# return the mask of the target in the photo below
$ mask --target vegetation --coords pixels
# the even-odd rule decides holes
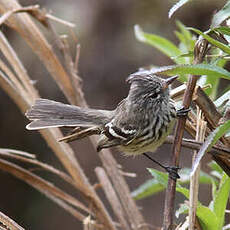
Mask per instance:
[[[196,229],[211,230],[230,229],[229,225],[225,220],[226,210],[230,189],[230,91],[229,83],[221,92],[218,91],[221,77],[230,81],[230,73],[225,67],[230,57],[230,29],[227,21],[230,16],[230,1],[227,1],[226,5],[214,15],[209,30],[203,32],[195,28],[189,28],[177,20],[176,24],[178,29],[175,34],[179,41],[178,46],[161,36],[144,32],[138,24],[134,27],[136,38],[140,41],[155,48],[173,60],[175,64],[168,66],[152,66],[148,68],[152,73],[160,75],[179,75],[180,85],[172,90],[171,95],[178,107],[191,108],[187,119],[180,118],[177,125],[174,138],[168,137],[166,142],[173,143],[172,160],[171,165],[179,165],[180,152],[181,146],[194,150],[193,165],[190,169],[185,168],[180,171],[180,179],[176,182],[168,178],[168,174],[152,169],[148,169],[153,177],[131,193],[125,180],[114,158],[109,150],[104,150],[98,155],[104,167],[96,167],[95,172],[99,182],[111,207],[113,214],[108,211],[93,185],[89,182],[70,145],[56,141],[63,136],[59,129],[41,130],[41,134],[64,167],[67,173],[58,170],[51,166],[36,159],[36,155],[17,150],[0,148],[0,169],[9,173],[29,184],[52,200],[82,223],[84,229],[121,229],[126,230],[149,229],[153,228],[144,222],[144,217],[132,198],[138,200],[153,195],[166,189],[165,208],[163,230],[173,229],[173,218],[175,214],[177,218],[182,214],[186,214],[183,222],[175,229]],[[87,106],[81,87],[81,79],[78,73],[79,45],[76,46],[76,57],[72,57],[66,37],[59,37],[50,20],[56,20],[71,28],[73,24],[58,19],[44,11],[40,10],[39,6],[22,7],[14,0],[0,0],[0,25],[4,24],[17,31],[48,70],[65,96],[69,103],[83,106]],[[6,61],[0,60],[0,86],[8,94],[23,113],[33,104],[36,98],[40,96],[22,63],[4,34],[0,31],[0,49]],[[35,171],[27,170],[19,164],[26,163],[31,166],[48,171],[69,184],[83,197],[83,202],[50,182],[37,175]],[[212,189],[212,199],[207,207],[198,200],[198,193],[199,184],[210,184]],[[59,59],[39,27],[33,20],[40,22],[49,32],[62,54],[63,64]],[[24,229],[1,212],[0,212],[1,229]],[[212,155],[214,161],[209,164],[211,172],[207,174],[200,170],[201,159],[207,153]],[[185,200],[175,213],[174,208],[175,191],[183,194]],[[169,18],[188,1],[181,0],[169,10]],[[183,139],[184,129],[192,136],[192,140]],[[90,140],[95,146],[95,138]],[[20,14],[24,11],[28,14]],[[185,185],[190,184],[189,188]]]

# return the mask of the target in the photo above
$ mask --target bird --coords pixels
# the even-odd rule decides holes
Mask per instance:
[[[180,110],[179,113],[176,109],[174,101],[170,97],[170,85],[176,80],[178,76],[173,76],[166,79],[157,76],[148,71],[140,71],[128,76],[126,81],[130,84],[130,88],[127,97],[122,100],[114,110],[101,110],[90,108],[83,108],[78,106],[65,104],[47,99],[37,99],[32,107],[27,111],[25,115],[31,122],[25,127],[29,130],[36,130],[55,127],[73,127],[72,133],[59,140],[60,141],[68,142],[80,139],[92,135],[99,135],[99,139],[97,147],[97,151],[115,146],[119,148],[122,153],[133,156],[143,154],[147,157],[155,162],[169,172],[173,179],[180,177],[177,173],[178,168],[165,166],[156,161],[146,153],[149,152],[155,152],[159,146],[163,143],[172,130],[177,116],[182,114],[187,111]]]

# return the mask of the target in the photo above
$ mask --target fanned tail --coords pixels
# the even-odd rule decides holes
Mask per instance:
[[[111,111],[82,108],[77,106],[64,104],[62,103],[46,99],[38,99],[32,107],[25,114],[28,119],[33,121],[25,127],[29,130],[34,130],[55,127],[61,127],[65,126],[70,127],[82,127],[87,128],[99,126],[103,126],[105,124],[110,121],[113,112]]]

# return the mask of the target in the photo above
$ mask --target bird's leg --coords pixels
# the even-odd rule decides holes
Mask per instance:
[[[183,107],[182,108],[177,110],[176,113],[177,117],[183,117],[187,116],[188,113],[191,109],[190,108],[186,109]]]
[[[170,178],[176,181],[176,180],[180,178],[179,174],[178,173],[178,169],[179,171],[180,167],[174,166],[166,166],[162,165],[162,164],[151,157],[148,154],[144,153],[143,154],[143,155],[152,161],[157,164],[161,167],[166,171],[168,172]]]

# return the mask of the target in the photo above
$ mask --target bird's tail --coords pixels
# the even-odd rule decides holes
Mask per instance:
[[[55,127],[61,127],[65,126],[70,127],[80,127],[84,129],[97,126],[98,127],[103,125],[110,121],[112,115],[112,111],[100,110],[93,109],[83,108],[77,106],[64,104],[62,103],[46,99],[38,99],[32,107],[25,114],[28,119],[33,121],[25,127],[29,130],[34,130]]]

